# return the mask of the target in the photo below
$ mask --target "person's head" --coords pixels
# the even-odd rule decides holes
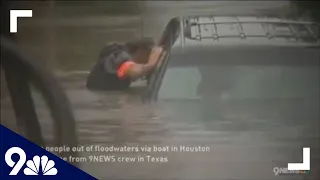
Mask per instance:
[[[136,63],[144,64],[148,62],[148,60],[150,53],[152,49],[155,45],[155,42],[150,38],[144,38],[139,40],[131,41],[126,43],[126,47],[127,47],[130,54],[132,55],[133,59]]]

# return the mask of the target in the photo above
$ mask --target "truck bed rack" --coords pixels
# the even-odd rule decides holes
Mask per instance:
[[[319,34],[320,24],[313,22],[307,22],[299,20],[291,20],[278,18],[256,17],[222,16],[197,16],[195,17],[190,17],[184,18],[184,25],[183,29],[185,37],[194,40],[211,39],[215,41],[218,41],[223,38],[239,38],[244,40],[248,38],[257,38],[255,37],[271,39],[277,38],[294,39],[297,41],[314,41],[320,43],[320,36]],[[234,32],[228,33],[225,33],[230,30]],[[252,32],[254,30],[257,32]]]

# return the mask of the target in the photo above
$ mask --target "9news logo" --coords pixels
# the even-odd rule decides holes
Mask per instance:
[[[25,175],[57,175],[58,171],[54,166],[55,166],[55,162],[53,160],[49,160],[47,156],[41,156],[41,159],[38,155],[34,156],[32,160],[30,160],[26,161],[26,154],[24,150],[18,147],[13,147],[9,149],[8,149],[5,154],[5,161],[8,166],[12,168],[11,173],[10,171],[9,175],[17,175],[24,165],[28,166],[23,170],[23,171]],[[19,156],[19,159],[15,162],[12,158],[15,153]]]

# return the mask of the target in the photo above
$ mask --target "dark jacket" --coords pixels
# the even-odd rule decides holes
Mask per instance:
[[[131,82],[129,78],[120,78],[117,76],[117,72],[123,63],[129,61],[133,61],[125,46],[116,44],[111,44],[104,47],[101,51],[97,62],[92,69],[88,77],[86,85],[88,89],[93,90],[121,90],[125,89],[129,87]]]

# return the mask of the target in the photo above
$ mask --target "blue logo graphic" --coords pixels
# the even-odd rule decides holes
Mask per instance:
[[[16,133],[1,125],[0,126],[0,150],[1,156],[0,161],[0,175],[1,179],[44,179],[84,179],[88,180],[93,179],[95,180],[95,178],[65,161],[59,157],[49,152]]]

